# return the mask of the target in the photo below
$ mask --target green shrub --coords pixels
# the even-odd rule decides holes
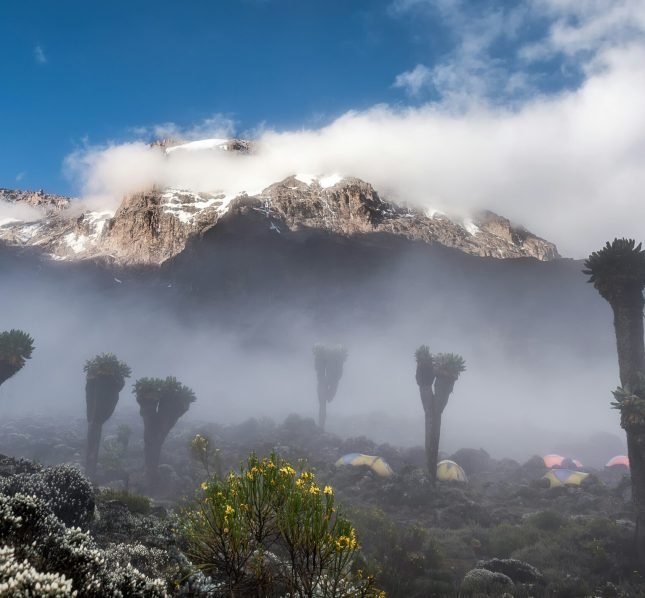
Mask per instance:
[[[534,544],[539,540],[540,532],[531,526],[525,526],[505,524],[501,524],[495,528],[491,529],[488,540],[489,543],[487,552],[493,557],[502,558],[510,558],[515,551]]]
[[[151,503],[148,497],[130,493],[124,490],[104,489],[99,496],[99,500],[106,501],[117,501],[125,504],[130,512],[137,513],[145,515],[149,513],[151,509]]]
[[[375,575],[390,598],[407,598],[449,595],[453,589],[451,573],[445,569],[443,554],[436,540],[428,531],[417,526],[402,526],[394,522],[378,509],[360,509],[356,508],[351,511],[351,518],[364,544],[356,565]]]
[[[237,473],[231,472],[225,480],[214,478],[201,485],[201,493],[193,504],[183,510],[180,524],[185,541],[187,555],[203,572],[225,582],[229,596],[240,596],[254,594],[335,597],[373,596],[378,594],[370,577],[364,579],[351,573],[351,566],[359,547],[354,526],[336,509],[333,490],[330,486],[318,487],[313,472],[304,470],[299,476],[287,462],[273,454],[261,461],[253,454]]]
[[[546,510],[535,514],[527,518],[527,522],[544,531],[556,531],[565,524],[566,520],[561,514],[551,510]]]
[[[219,449],[214,448],[209,437],[198,433],[191,439],[190,446],[191,455],[203,468],[207,476],[214,476],[220,479],[223,477],[222,470],[222,466]]]

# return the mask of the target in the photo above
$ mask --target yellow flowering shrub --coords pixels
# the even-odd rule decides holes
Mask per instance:
[[[327,485],[322,488],[316,483],[314,473],[306,470],[299,473],[288,463],[274,454],[261,460],[253,454],[238,472],[231,472],[226,479],[211,478],[203,483],[194,504],[184,510],[181,519],[187,554],[196,566],[215,579],[224,583],[229,596],[264,595],[319,596],[325,598],[371,597],[380,595],[374,588],[372,578],[358,578],[353,576],[350,569],[359,545],[353,525],[336,509],[333,488]]]
[[[213,476],[222,477],[220,455],[219,450],[213,447],[209,438],[201,434],[197,434],[191,439],[190,446],[191,456],[200,464],[208,476]]]

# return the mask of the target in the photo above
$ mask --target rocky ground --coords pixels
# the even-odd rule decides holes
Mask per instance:
[[[312,420],[291,416],[281,423],[252,419],[235,426],[179,423],[169,436],[162,454],[163,489],[152,500],[144,496],[141,429],[136,419],[111,421],[105,428],[99,468],[98,488],[92,488],[72,466],[82,467],[86,423],[38,419],[11,420],[0,423],[0,453],[13,457],[0,459],[0,513],[24,511],[37,522],[45,518],[55,545],[49,550],[83,561],[77,565],[91,583],[142,588],[145,595],[214,593],[205,580],[191,575],[191,565],[181,552],[181,542],[174,532],[174,511],[193,495],[207,473],[191,454],[190,443],[196,432],[208,437],[218,451],[211,470],[235,468],[254,450],[264,455],[274,450],[297,466],[304,461],[314,468],[321,482],[333,485],[339,502],[356,525],[362,546],[360,567],[375,574],[379,585],[391,596],[645,596],[631,550],[632,523],[628,479],[619,472],[596,471],[579,487],[548,488],[541,479],[546,471],[540,457],[521,464],[511,460],[493,460],[483,450],[463,449],[451,456],[468,473],[469,483],[443,482],[433,489],[423,469],[424,453],[420,447],[407,449],[377,444],[366,438],[343,439],[321,432]],[[334,467],[335,460],[349,451],[382,456],[396,472],[392,478],[381,478],[365,467]],[[51,512],[46,518],[34,505],[20,503],[19,493],[42,496]],[[18,533],[5,523],[0,523],[0,546]],[[86,564],[89,554],[100,555],[111,571]],[[71,525],[88,533],[80,540],[69,537]],[[33,553],[23,550],[20,556],[33,562]],[[83,551],[70,552],[74,542],[80,543]]]

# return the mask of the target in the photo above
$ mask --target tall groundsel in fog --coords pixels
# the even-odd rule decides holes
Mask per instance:
[[[460,375],[465,369],[465,361],[460,355],[449,353],[431,354],[428,346],[422,345],[415,351],[416,365],[416,381],[419,387],[420,396],[425,415],[425,446],[428,472],[433,485],[436,481],[437,465],[442,417],[443,412],[454,389],[455,384]]]
[[[317,378],[317,394],[319,405],[319,414],[318,423],[320,428],[324,430],[326,424],[327,404],[333,400],[336,395],[339,383],[343,373],[343,367],[348,355],[347,351],[342,345],[334,346],[329,346],[320,344],[316,344],[313,348],[314,362]]]
[[[631,239],[615,239],[600,250],[591,254],[585,262],[583,273],[589,275],[589,281],[600,294],[610,305],[613,311],[619,369],[620,386],[614,393],[615,401],[611,404],[621,412],[621,425],[626,432],[632,483],[632,495],[636,519],[636,544],[640,562],[645,564],[645,346],[643,320],[645,277],[645,251]]]
[[[26,362],[31,356],[34,348],[33,339],[30,335],[20,330],[11,329],[0,333],[0,385],[1,385],[23,368]]]
[[[154,378],[141,378],[135,382],[134,391],[144,426],[144,454],[147,483],[149,492],[153,493],[158,490],[159,478],[159,465],[162,446],[166,438],[181,416],[187,412],[191,403],[196,400],[195,393],[172,376],[164,379]]]
[[[99,449],[103,425],[113,414],[119,399],[119,394],[125,384],[125,379],[131,375],[131,370],[128,365],[120,361],[113,353],[98,355],[85,363],[84,369],[86,376],[86,399],[88,430],[87,440],[86,471],[91,480],[96,476]]]

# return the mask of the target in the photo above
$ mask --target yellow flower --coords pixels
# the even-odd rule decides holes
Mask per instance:
[[[282,474],[291,476],[295,475],[295,471],[291,466],[287,465],[279,469]]]
[[[227,515],[232,514],[235,512],[234,508],[230,505],[226,505],[225,510],[225,514]]]
[[[325,495],[333,495],[333,490],[331,486],[327,485],[326,484],[323,491]]]
[[[296,487],[300,488],[304,486],[304,480],[300,479],[299,479],[295,481]]]
[[[318,494],[320,491],[319,487],[315,484],[312,484],[309,489],[309,493],[314,494]]]
[[[208,489],[208,485],[207,482],[202,482],[201,487],[202,490],[206,491]]]

